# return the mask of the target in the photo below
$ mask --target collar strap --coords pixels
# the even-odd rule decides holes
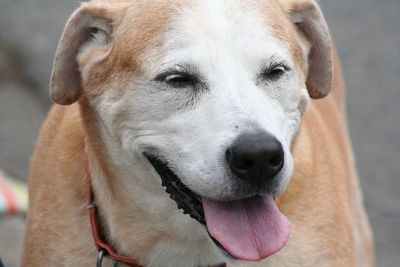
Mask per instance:
[[[88,209],[91,227],[93,238],[97,249],[100,255],[101,253],[101,260],[104,256],[116,262],[121,262],[126,264],[132,267],[144,267],[135,261],[127,257],[120,255],[108,244],[103,240],[98,221],[97,208],[94,203],[94,196],[92,188],[90,174],[89,165],[88,163],[87,170],[87,182],[88,204]],[[98,258],[98,264],[99,262],[99,257]],[[99,265],[101,266],[101,261]]]

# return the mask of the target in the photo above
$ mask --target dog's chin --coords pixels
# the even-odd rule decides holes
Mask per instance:
[[[160,176],[162,185],[171,198],[176,202],[178,209],[181,209],[185,215],[186,214],[205,226],[208,226],[208,221],[207,223],[203,205],[213,205],[217,206],[222,205],[232,205],[229,203],[240,202],[255,203],[260,201],[263,202],[262,198],[266,198],[259,195],[259,191],[252,195],[233,199],[226,201],[226,199],[212,200],[199,195],[194,192],[183,183],[172,169],[167,165],[169,164],[155,155],[145,154],[145,156],[153,166],[159,175]],[[243,257],[237,257],[228,252],[220,242],[210,234],[208,227],[207,230],[210,237],[221,250],[222,254],[233,259],[239,258],[243,259]],[[270,193],[267,197],[274,202],[275,198]]]

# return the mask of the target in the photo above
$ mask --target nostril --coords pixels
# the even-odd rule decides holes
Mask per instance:
[[[283,159],[282,155],[279,154],[275,156],[270,159],[269,162],[268,162],[271,167],[276,168],[281,166],[283,162]]]
[[[251,158],[242,157],[237,155],[235,156],[231,149],[227,149],[225,153],[226,158],[233,168],[239,171],[248,171],[252,169],[254,167],[255,163]]]
[[[228,162],[232,162],[232,158],[233,156],[231,150],[232,149],[227,149],[225,153],[225,157]]]

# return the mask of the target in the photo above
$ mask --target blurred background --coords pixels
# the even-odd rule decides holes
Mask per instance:
[[[347,88],[349,124],[368,213],[375,235],[378,266],[387,267],[399,266],[400,258],[400,0],[319,0],[329,25],[342,61]],[[78,5],[78,1],[68,0],[0,0],[0,176],[9,176],[21,181],[27,181],[29,161],[39,129],[51,104],[48,95],[48,84],[54,52],[65,22],[70,14]],[[24,215],[4,215],[0,216],[0,256],[6,266],[18,266],[24,230]]]

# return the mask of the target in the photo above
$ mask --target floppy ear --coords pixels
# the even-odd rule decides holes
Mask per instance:
[[[331,89],[332,85],[332,75],[333,71],[332,60],[332,53],[331,49],[332,44],[328,28],[320,9],[314,0],[290,0],[289,15],[291,20],[295,25],[300,34],[308,41],[310,48],[308,55],[308,74],[306,83],[309,93],[312,98],[321,98],[327,95]]]
[[[63,105],[68,105],[77,101],[80,97],[82,93],[82,89],[81,74],[78,63],[77,58],[80,52],[84,49],[93,49],[97,47],[104,46],[110,40],[111,28],[109,21],[104,18],[104,9],[100,7],[84,5],[74,12],[68,21],[61,38],[55,55],[50,84],[50,96],[54,102]]]

